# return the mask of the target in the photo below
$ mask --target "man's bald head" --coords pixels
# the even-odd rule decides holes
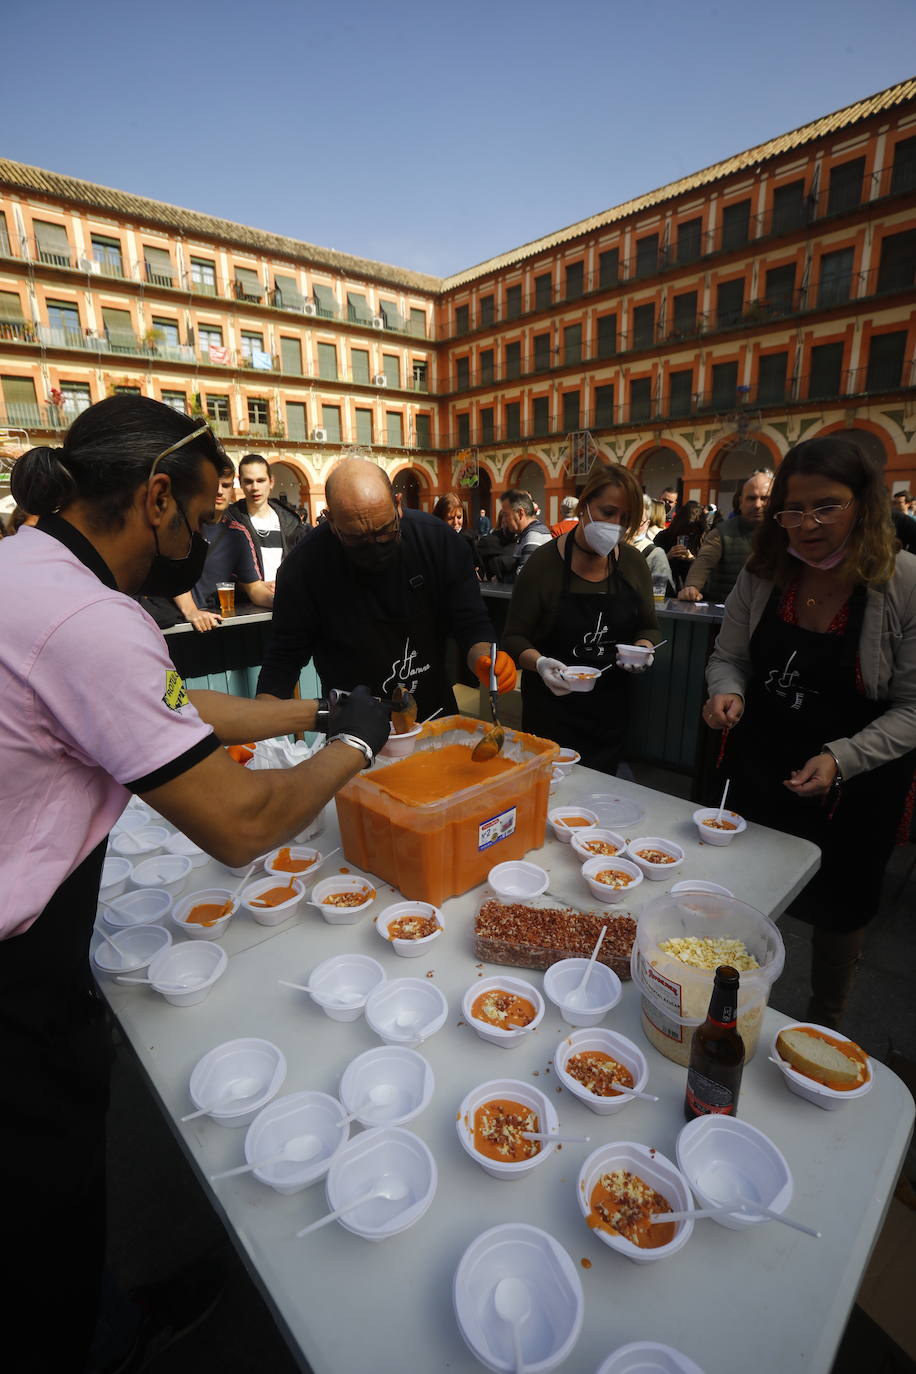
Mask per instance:
[[[397,512],[392,488],[388,477],[379,466],[364,459],[352,458],[343,461],[334,468],[326,483],[326,496],[329,519],[337,534],[346,542],[382,534],[396,533]]]

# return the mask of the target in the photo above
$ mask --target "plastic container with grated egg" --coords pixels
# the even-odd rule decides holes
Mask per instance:
[[[738,1029],[745,1043],[746,1061],[752,1059],[772,985],[783,969],[785,954],[782,938],[774,922],[752,907],[736,899],[708,892],[671,893],[651,903],[640,913],[631,958],[632,977],[641,994],[642,1028],[649,1042],[666,1057],[681,1065],[688,1065],[694,1029],[705,1020],[712,991],[716,966],[727,963],[739,970]]]

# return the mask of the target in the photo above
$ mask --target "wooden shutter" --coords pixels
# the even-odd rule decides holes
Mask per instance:
[[[389,387],[396,388],[400,388],[401,384],[401,377],[400,360],[397,356],[391,355],[383,355],[383,371]]]
[[[353,348],[351,352],[351,358],[352,380],[356,383],[369,384],[370,380],[369,351]]]
[[[280,336],[281,360],[281,369],[285,374],[302,375],[302,354],[301,343],[299,338]]]
[[[286,419],[287,437],[292,440],[303,441],[307,439],[307,411],[305,403],[293,402],[286,402]]]

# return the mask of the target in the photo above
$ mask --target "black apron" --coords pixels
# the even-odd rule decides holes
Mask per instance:
[[[617,773],[628,723],[631,682],[628,674],[614,665],[617,643],[632,643],[640,624],[640,603],[637,593],[620,575],[612,558],[606,588],[589,594],[571,591],[573,543],[570,534],[565,545],[562,589],[552,624],[537,635],[541,654],[570,666],[583,665],[610,669],[598,679],[592,692],[555,697],[534,670],[524,672],[522,682],[522,729],[579,752],[584,765],[609,774]]]
[[[775,588],[750,642],[751,674],[742,721],[732,732],[720,768],[720,778],[731,777],[729,805],[750,820],[813,841],[822,851],[821,868],[789,908],[790,913],[820,928],[837,931],[853,930],[867,923],[877,912],[883,874],[894,845],[896,830],[916,763],[916,750],[851,779],[825,798],[801,798],[792,794],[782,783],[830,741],[855,735],[888,709],[889,702],[871,700],[856,690],[856,661],[866,601],[865,587],[858,587],[850,598],[848,623],[843,635],[818,633],[784,622],[778,612],[781,593]]]
[[[441,709],[444,715],[456,714],[458,707],[445,670],[447,627],[439,620],[437,591],[424,571],[412,573],[399,562],[378,576],[348,569],[348,584],[343,586],[337,603],[341,608],[341,618],[320,635],[313,655],[324,693],[335,687],[348,690],[364,682],[373,694],[389,700],[395,687],[403,684],[416,696],[419,721]]]

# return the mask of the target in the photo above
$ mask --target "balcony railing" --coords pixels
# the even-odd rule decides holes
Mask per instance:
[[[36,327],[30,322],[23,319],[0,318],[0,341],[34,343],[36,339]]]

